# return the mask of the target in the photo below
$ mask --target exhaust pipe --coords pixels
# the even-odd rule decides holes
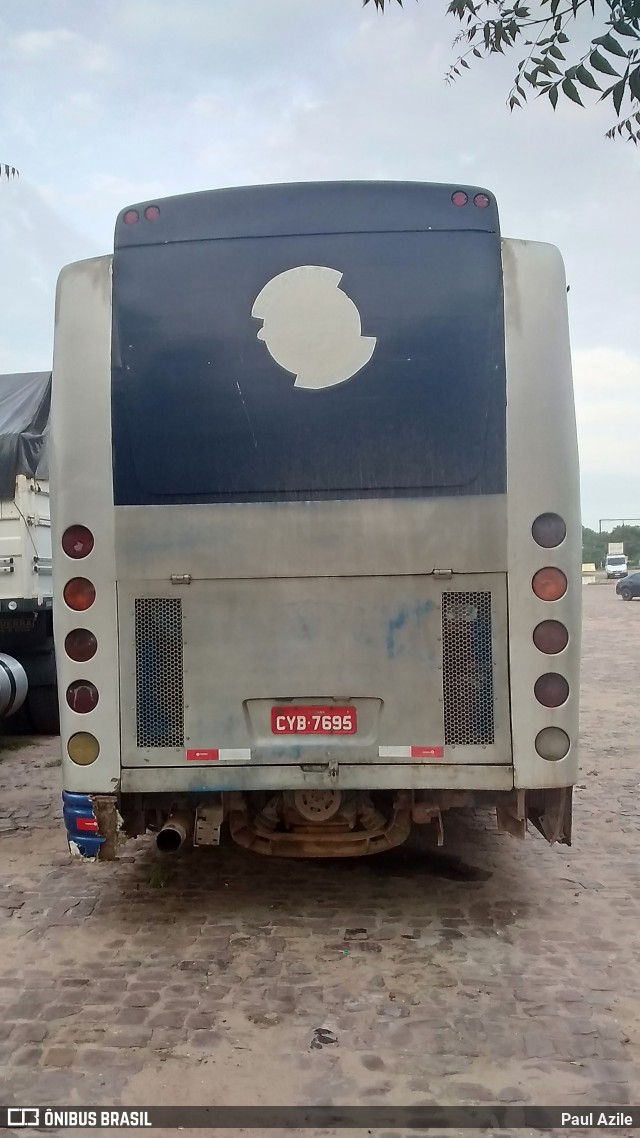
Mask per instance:
[[[175,853],[181,848],[192,832],[194,823],[193,814],[187,811],[177,811],[172,813],[157,835],[156,842],[158,850],[164,853]]]

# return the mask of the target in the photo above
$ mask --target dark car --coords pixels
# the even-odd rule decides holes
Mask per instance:
[[[625,577],[617,582],[616,587],[616,592],[624,601],[629,601],[635,598],[640,598],[640,572],[636,572]]]

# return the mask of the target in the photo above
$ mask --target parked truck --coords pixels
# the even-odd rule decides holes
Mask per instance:
[[[628,559],[624,552],[624,543],[620,542],[610,542],[608,545],[607,554],[605,560],[605,570],[607,579],[617,579],[622,578],[628,575]]]
[[[57,734],[59,729],[55,657],[53,643],[51,544],[48,459],[48,436],[51,395],[51,372],[0,374],[0,720],[8,719],[24,708],[31,728],[38,733]]]

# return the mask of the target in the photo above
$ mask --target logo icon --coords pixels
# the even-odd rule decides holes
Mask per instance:
[[[7,1108],[7,1126],[16,1128],[31,1127],[39,1127],[39,1108]]]
[[[362,337],[361,320],[357,306],[339,287],[343,274],[338,270],[323,266],[301,266],[286,271],[272,278],[261,290],[253,305],[252,316],[264,322],[257,335],[265,344],[272,358],[285,370],[296,375],[295,387],[307,389],[321,389],[341,383],[351,378],[371,360],[376,344],[376,337]]]

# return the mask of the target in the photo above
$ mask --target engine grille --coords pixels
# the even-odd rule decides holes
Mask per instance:
[[[489,745],[494,743],[494,709],[491,592],[452,592],[443,594],[442,612],[444,732],[445,744],[458,746],[471,745]]]
[[[182,603],[180,599],[143,598],[135,600],[136,691],[137,747],[176,747],[184,745],[183,637],[182,622]]]

